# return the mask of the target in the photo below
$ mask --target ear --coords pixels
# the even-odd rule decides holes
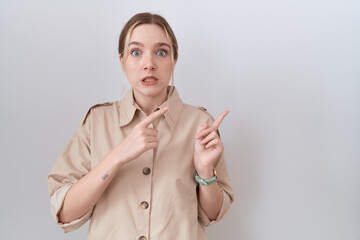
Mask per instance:
[[[173,72],[175,70],[176,62],[177,64],[177,59],[173,61]]]
[[[125,70],[124,63],[125,65],[124,58],[120,55],[122,54],[119,54],[119,58],[121,65],[123,71],[125,72]]]

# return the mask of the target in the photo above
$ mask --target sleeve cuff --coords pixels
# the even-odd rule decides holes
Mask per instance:
[[[63,205],[64,200],[66,195],[72,184],[67,184],[61,187],[62,188],[57,189],[51,197],[51,212],[54,218],[58,225],[62,228],[65,233],[70,232],[78,228],[88,221],[90,219],[93,209],[93,208],[83,216],[80,218],[68,223],[61,223],[59,220],[58,215]]]
[[[219,221],[225,217],[229,211],[231,203],[232,202],[228,194],[222,189],[221,190],[223,194],[223,203],[219,213],[216,219],[214,220],[210,220],[202,208],[200,204],[199,205],[199,217],[204,225],[206,227],[214,223]]]

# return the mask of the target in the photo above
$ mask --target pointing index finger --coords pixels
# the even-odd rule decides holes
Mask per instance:
[[[221,123],[225,117],[229,112],[229,110],[225,110],[227,111],[222,112],[217,119],[213,122],[212,127],[215,130],[217,130]]]
[[[141,124],[145,126],[146,127],[147,127],[158,118],[162,116],[168,109],[168,107],[163,107],[165,108],[159,109],[159,110],[152,113],[146,117],[146,118],[141,121]]]

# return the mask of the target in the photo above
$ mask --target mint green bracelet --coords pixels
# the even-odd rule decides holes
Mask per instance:
[[[199,177],[197,173],[195,173],[195,179],[198,183],[202,185],[207,186],[212,183],[216,182],[217,178],[217,177],[215,169],[213,169],[214,175],[215,176],[209,179],[206,179],[206,180]]]

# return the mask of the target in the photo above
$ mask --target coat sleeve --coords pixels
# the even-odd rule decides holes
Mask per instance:
[[[206,226],[208,226],[223,219],[227,214],[229,212],[230,206],[234,199],[233,198],[233,189],[230,182],[230,179],[226,165],[224,153],[224,151],[223,151],[219,158],[219,159],[215,166],[214,166],[216,170],[217,174],[217,182],[222,191],[223,195],[223,203],[220,211],[216,219],[214,220],[210,220],[202,208],[200,204],[199,202],[198,204],[198,215],[200,222]],[[212,124],[214,120],[212,116],[205,110],[202,110],[207,113],[210,118],[208,119],[207,124],[210,125]],[[220,135],[218,131],[219,137]]]
[[[50,204],[51,212],[55,220],[64,232],[69,232],[78,228],[91,218],[92,209],[82,217],[69,223],[61,223],[59,220],[58,215],[63,205],[64,200],[67,193],[70,188],[74,184],[91,170],[91,166],[90,157],[91,157],[89,129],[87,118],[90,110],[80,125],[56,161],[47,178],[50,200]]]
[[[198,213],[200,221],[206,226],[212,225],[211,224],[219,221],[225,217],[229,211],[231,203],[233,202],[233,190],[230,184],[230,181],[224,157],[224,153],[223,152],[216,166],[215,167],[217,174],[217,182],[222,191],[223,195],[223,201],[221,209],[216,219],[214,220],[210,220],[202,208],[199,202],[198,206]]]

